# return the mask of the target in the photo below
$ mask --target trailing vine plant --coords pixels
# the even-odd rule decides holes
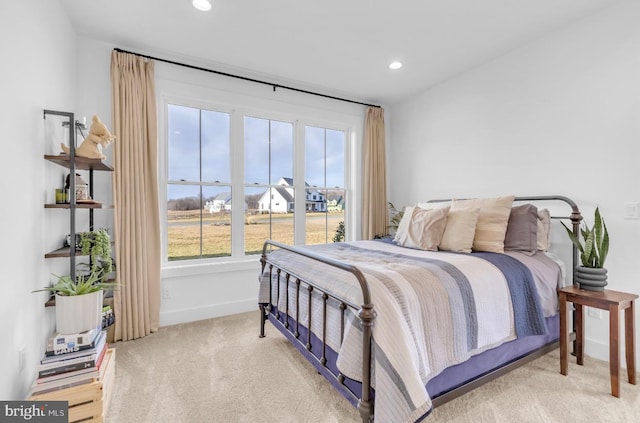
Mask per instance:
[[[94,231],[81,233],[80,243],[81,253],[90,256],[91,266],[90,270],[92,274],[97,274],[100,279],[107,276],[111,272],[113,271],[113,261],[111,257],[111,241],[110,236],[107,230],[103,228]]]

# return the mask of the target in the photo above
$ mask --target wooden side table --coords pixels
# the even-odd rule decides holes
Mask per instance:
[[[636,384],[635,358],[634,301],[639,295],[611,290],[597,291],[583,290],[573,286],[558,289],[559,297],[560,325],[560,373],[566,376],[568,372],[568,337],[567,314],[567,302],[572,302],[575,306],[576,353],[578,365],[583,365],[584,343],[584,330],[583,305],[609,311],[610,331],[609,349],[610,353],[610,375],[612,396],[620,397],[619,362],[619,339],[620,335],[619,320],[620,311],[625,310],[625,351],[628,380],[630,384]]]

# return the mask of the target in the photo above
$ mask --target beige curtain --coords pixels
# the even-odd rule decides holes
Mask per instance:
[[[112,116],[114,133],[117,137],[114,143],[114,157],[115,253],[118,281],[121,285],[114,295],[114,310],[116,317],[115,340],[130,340],[142,337],[158,330],[159,325],[161,257],[157,181],[157,120],[154,78],[154,62],[135,55],[113,51],[111,59],[112,100]]]
[[[388,211],[386,187],[386,164],[384,110],[379,107],[368,107],[365,121],[363,151],[363,197],[362,220],[362,239],[371,239],[378,235],[385,235],[388,231]]]

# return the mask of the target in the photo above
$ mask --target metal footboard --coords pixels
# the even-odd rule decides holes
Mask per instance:
[[[357,267],[326,257],[319,255],[307,250],[280,243],[268,239],[264,244],[261,258],[262,274],[269,265],[270,278],[276,271],[278,283],[276,290],[277,299],[272,298],[272,291],[270,287],[270,298],[269,303],[260,303],[259,307],[261,311],[260,337],[265,337],[265,323],[272,304],[279,304],[280,296],[284,295],[285,303],[284,322],[282,322],[279,308],[275,313],[275,317],[294,338],[308,350],[311,350],[312,309],[311,304],[313,291],[320,295],[323,303],[322,327],[323,325],[321,365],[326,365],[326,354],[327,301],[332,300],[337,302],[342,313],[341,332],[340,340],[343,339],[345,326],[344,313],[347,307],[353,308],[362,326],[362,388],[359,398],[354,395],[359,413],[363,422],[370,422],[373,417],[373,402],[370,395],[371,383],[371,336],[376,314],[373,308],[369,288],[365,277]],[[362,293],[362,304],[356,305],[335,296],[327,292],[313,281],[305,280],[296,275],[269,262],[267,254],[271,246],[286,250],[343,270],[352,274],[358,282]],[[306,289],[308,293],[308,303],[307,340],[300,339],[299,320],[300,289]],[[296,313],[294,328],[289,327],[289,322],[287,317],[289,310],[289,297],[288,293],[290,282],[295,288]],[[344,384],[344,375],[336,375],[328,371],[340,384]],[[282,277],[285,281],[285,290],[281,295],[279,282]]]

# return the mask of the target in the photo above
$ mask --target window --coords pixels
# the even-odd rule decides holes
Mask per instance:
[[[246,214],[247,225],[245,225],[244,238],[245,254],[256,254],[261,252],[264,240],[271,239],[288,244],[294,244],[294,218],[293,211],[288,205],[293,204],[295,197],[294,190],[291,183],[294,169],[293,146],[294,126],[292,122],[285,122],[261,118],[244,116],[244,142],[245,160],[244,164],[245,182],[244,190],[246,198],[257,202],[258,207],[248,208]]]
[[[345,151],[346,133],[342,131],[310,126],[305,126],[305,178],[311,192],[311,200],[307,204],[305,239],[306,244],[317,244],[342,240],[335,238],[341,225],[344,229],[345,195]]]
[[[265,111],[249,112],[239,107],[220,106],[182,98],[172,98],[164,103],[166,130],[166,165],[164,181],[166,185],[166,261],[216,262],[219,258],[240,258],[261,253],[264,241],[270,239],[287,244],[313,244],[333,242],[340,229],[344,230],[348,177],[346,173],[350,134],[355,122],[330,124],[307,121],[295,113]]]
[[[230,156],[229,144],[230,140],[230,114],[215,111],[175,105],[168,105],[168,138],[167,233],[167,252],[168,260],[179,260],[212,257],[229,256],[231,252],[231,228],[230,211],[231,199]]]

